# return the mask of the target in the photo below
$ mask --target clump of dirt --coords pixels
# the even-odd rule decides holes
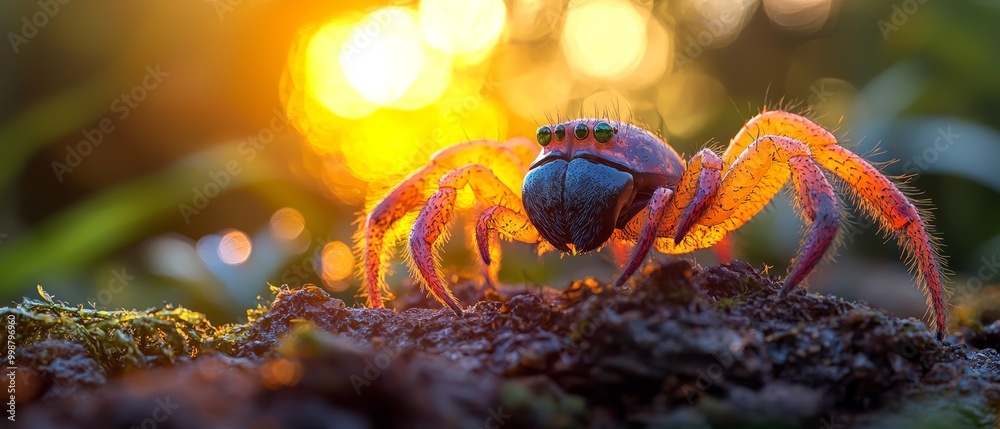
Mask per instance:
[[[778,298],[779,282],[741,262],[700,269],[682,261],[648,267],[629,289],[616,289],[592,280],[576,281],[561,291],[514,293],[507,289],[484,291],[470,282],[455,285],[471,306],[462,318],[417,294],[398,299],[399,311],[351,308],[312,285],[299,290],[277,289],[273,303],[251,311],[248,324],[215,328],[198,321],[203,336],[184,344],[201,346],[170,361],[151,359],[144,370],[101,372],[109,366],[74,338],[54,342],[37,330],[31,347],[21,348],[18,367],[31,369],[37,390],[19,403],[31,427],[130,427],[150,419],[158,427],[393,427],[406,428],[525,427],[995,427],[1000,406],[1000,356],[995,350],[997,327],[965,331],[940,343],[921,321],[896,318],[866,305],[797,290],[784,299]]]

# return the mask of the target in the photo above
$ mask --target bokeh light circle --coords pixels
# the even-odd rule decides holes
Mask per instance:
[[[564,54],[570,66],[577,72],[585,76],[611,80],[616,80],[626,76],[637,67],[646,50],[647,34],[645,18],[628,2],[612,0],[598,0],[569,8],[563,32],[562,46]]]
[[[347,18],[328,23],[317,31],[308,42],[304,67],[306,88],[312,97],[328,110],[338,116],[345,118],[362,118],[374,112],[377,106],[363,97],[348,80],[340,63],[338,54],[351,32],[352,24]]]
[[[503,0],[421,0],[418,12],[420,25],[423,34],[429,44],[446,53],[480,59],[497,43],[504,27],[507,9]]]
[[[424,46],[414,12],[409,9],[398,7],[386,7],[373,12],[355,26],[343,43],[339,58],[339,63],[348,82],[368,101],[380,106],[388,106],[398,100],[414,83],[420,75],[426,59]]]
[[[322,277],[327,283],[340,281],[350,276],[354,266],[354,256],[349,246],[340,241],[333,241],[326,244],[323,248],[321,257],[322,271]]]
[[[272,214],[269,223],[269,227],[273,235],[280,240],[293,240],[301,234],[305,226],[305,219],[301,212],[291,207],[283,207]]]
[[[232,229],[224,232],[218,246],[218,254],[223,263],[230,265],[236,265],[241,264],[247,260],[251,254],[252,248],[250,237],[242,231]]]

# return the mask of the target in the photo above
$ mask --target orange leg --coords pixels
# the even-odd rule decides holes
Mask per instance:
[[[940,338],[947,334],[947,312],[942,272],[944,263],[939,254],[936,240],[931,234],[927,225],[928,213],[921,217],[921,213],[907,197],[886,177],[873,166],[857,155],[839,146],[827,146],[814,151],[814,156],[820,164],[841,178],[867,213],[880,221],[884,231],[897,238],[898,243],[907,253],[911,264],[916,267],[917,278],[927,297],[928,305],[933,309],[934,315],[932,326],[936,328]]]
[[[936,238],[932,236],[929,213],[921,213],[907,196],[888,178],[877,169],[858,155],[838,145],[834,135],[804,117],[781,111],[763,112],[749,121],[734,138],[723,156],[724,163],[730,164],[759,136],[767,134],[786,136],[807,145],[812,153],[810,157],[822,167],[838,176],[865,212],[877,219],[887,234],[896,238],[900,247],[908,254],[908,261],[915,269],[918,283],[924,291],[934,316],[930,325],[937,331],[939,338],[947,334],[947,313],[944,282],[944,259],[940,256]]]
[[[439,178],[444,174],[458,167],[476,163],[490,165],[493,171],[519,192],[525,169],[524,159],[529,157],[531,148],[527,143],[514,139],[503,144],[487,140],[482,140],[463,143],[446,148],[435,154],[428,165],[416,171],[393,189],[369,211],[355,238],[363,262],[362,271],[363,283],[361,294],[367,297],[367,306],[375,308],[384,308],[383,302],[392,298],[384,276],[399,237],[410,232],[410,225],[400,220],[410,219],[406,215],[424,204],[437,187]]]
[[[519,195],[515,193],[489,169],[479,164],[472,164],[454,170],[444,175],[439,182],[439,189],[434,193],[418,216],[409,241],[413,265],[431,294],[441,303],[448,306],[457,314],[462,315],[462,310],[445,282],[439,266],[435,247],[454,216],[455,200],[459,189],[469,185],[479,200],[490,206],[508,207],[514,213],[524,213],[524,209]]]
[[[697,219],[701,218],[717,194],[721,179],[722,161],[715,153],[708,149],[703,149],[692,158],[685,171],[677,188],[677,196],[673,205],[675,212],[683,211],[679,218],[673,237],[675,243],[680,242],[687,234]]]
[[[817,224],[827,224],[823,213],[834,211],[823,207],[837,203],[828,197],[824,178],[807,164],[814,163],[839,177],[864,210],[879,221],[887,233],[897,238],[899,244],[910,256],[909,260],[916,269],[918,282],[924,290],[934,315],[931,325],[941,339],[947,332],[947,315],[943,271],[944,264],[928,225],[929,216],[920,212],[892,181],[859,156],[838,145],[833,135],[818,125],[803,117],[786,112],[774,111],[763,113],[751,119],[732,140],[722,159],[728,168],[717,196],[709,208],[680,243],[668,242],[665,238],[670,236],[662,231],[656,247],[662,252],[682,253],[712,245],[756,215],[792,177],[795,182],[805,214],[814,221],[800,257],[785,284],[786,291],[808,273],[810,263],[801,264],[803,259],[812,258],[825,241],[830,240],[828,227],[818,229]],[[797,157],[808,158],[810,163],[802,161]]]

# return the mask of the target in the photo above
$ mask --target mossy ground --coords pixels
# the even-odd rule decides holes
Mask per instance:
[[[869,306],[798,290],[779,300],[777,280],[734,260],[734,264],[698,269],[684,261],[650,266],[630,289],[617,290],[591,280],[577,281],[560,291],[481,291],[467,282],[455,286],[459,296],[474,304],[462,319],[416,292],[396,301],[397,311],[351,308],[317,288],[276,289],[273,303],[250,310],[247,324],[215,327],[199,313],[172,307],[139,311],[94,311],[66,305],[46,297],[1,310],[17,318],[19,419],[34,427],[139,427],[151,421],[158,427],[397,427],[401,428],[558,427],[995,427],[1000,406],[1000,357],[997,353],[1000,323],[963,330],[941,344],[920,321],[895,318]]]

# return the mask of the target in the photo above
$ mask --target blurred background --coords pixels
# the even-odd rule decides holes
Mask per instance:
[[[214,322],[239,321],[269,285],[316,283],[351,304],[359,284],[352,248],[357,213],[441,148],[466,139],[529,136],[550,119],[611,113],[654,129],[686,157],[707,146],[722,147],[747,119],[766,107],[806,112],[838,133],[846,145],[876,161],[900,160],[884,169],[892,175],[915,174],[916,197],[933,199],[937,230],[953,271],[954,303],[971,298],[1000,280],[1000,132],[1000,2],[989,0],[926,1],[746,0],[494,0],[352,1],[195,0],[124,2],[112,0],[17,0],[1,5],[0,24],[8,43],[0,49],[0,299],[13,304],[41,285],[60,300],[103,308],[144,308],[173,302],[208,314]],[[902,316],[923,316],[925,305],[895,247],[868,220],[855,214],[835,263],[825,262],[809,279],[810,288],[880,305]],[[783,275],[800,241],[801,225],[783,197],[733,236],[735,256]],[[509,284],[561,286],[586,274],[610,281],[617,270],[609,254],[538,258],[529,246],[506,244],[501,280]],[[443,261],[449,273],[474,274],[477,262],[459,226]],[[398,263],[389,283],[401,289],[409,284],[406,268]],[[689,256],[704,264],[716,263],[711,252]]]

